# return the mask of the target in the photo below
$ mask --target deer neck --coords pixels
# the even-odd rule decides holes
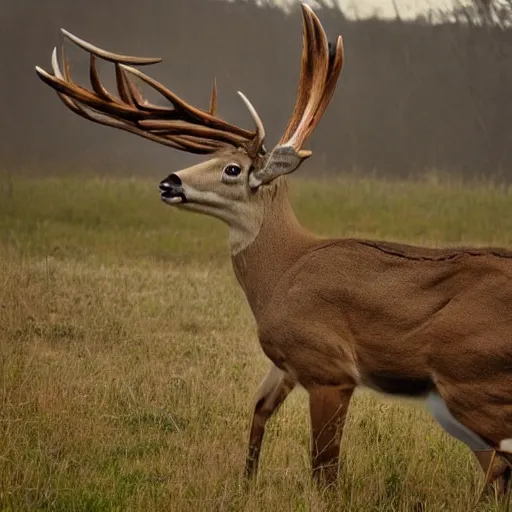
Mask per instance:
[[[288,198],[285,178],[279,178],[273,186],[268,189],[263,212],[258,231],[254,238],[241,249],[235,250],[232,244],[232,261],[235,274],[246,295],[250,306],[255,316],[263,310],[271,296],[280,277],[289,268],[314,244],[317,238],[301,226],[294,213]]]

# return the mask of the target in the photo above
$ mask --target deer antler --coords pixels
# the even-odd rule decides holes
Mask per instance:
[[[55,47],[52,56],[53,75],[36,66],[36,70],[40,78],[48,85],[57,91],[58,96],[68,108],[80,116],[97,123],[121,129],[167,146],[187,152],[203,154],[213,153],[227,147],[243,147],[250,155],[256,155],[263,146],[265,134],[262,122],[253,106],[243,94],[239,93],[247,106],[256,125],[256,131],[250,131],[231,124],[216,116],[217,96],[216,82],[213,85],[209,111],[203,111],[186,102],[160,83],[131,65],[147,65],[161,62],[161,58],[146,58],[116,54],[97,47],[62,29],[64,36],[90,54],[90,79],[92,90],[87,89],[73,82],[63,46],[61,52],[62,72]],[[114,63],[118,97],[109,92],[101,82],[96,64],[98,58]],[[129,76],[135,76],[154,89],[173,106],[165,107],[152,104],[143,98]]]
[[[273,180],[279,176],[293,171],[307,158],[312,155],[311,151],[301,149],[306,140],[318,124],[332,97],[343,65],[343,41],[339,35],[335,45],[328,43],[324,30],[318,18],[309,6],[301,4],[303,19],[303,44],[301,70],[296,100],[290,120],[278,144],[270,154],[265,166],[261,169],[254,171],[251,177],[251,186],[255,187]]]

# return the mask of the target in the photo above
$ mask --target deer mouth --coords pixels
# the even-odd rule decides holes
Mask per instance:
[[[162,191],[160,195],[162,201],[168,204],[173,205],[184,203],[188,202],[188,201],[184,193],[182,192],[166,191]]]
[[[168,204],[173,205],[184,203],[188,202],[188,201],[181,184],[177,179],[172,180],[168,178],[169,179],[164,180],[159,184],[160,196],[162,201]]]

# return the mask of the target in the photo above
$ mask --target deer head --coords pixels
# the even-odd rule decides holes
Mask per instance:
[[[209,109],[201,110],[189,104],[154,79],[134,67],[161,62],[159,58],[142,58],[116,54],[101,49],[63,30],[64,36],[90,54],[90,73],[91,91],[72,81],[68,63],[63,47],[61,52],[62,70],[55,48],[52,57],[53,75],[36,66],[39,77],[56,91],[63,103],[75,113],[94,122],[124,130],[176,149],[193,153],[211,155],[210,160],[171,174],[160,183],[161,198],[167,204],[215,216],[227,222],[229,226],[246,232],[256,230],[263,216],[265,192],[280,177],[296,170],[311,154],[303,145],[320,120],[333,94],[343,63],[343,48],[341,35],[334,46],[329,44],[319,19],[308,6],[302,4],[303,26],[303,46],[301,71],[296,101],[291,118],[280,140],[271,152],[267,153],[264,144],[265,130],[262,122],[251,102],[239,92],[255,123],[255,129],[251,131],[228,123],[216,115],[217,91],[214,81]],[[118,96],[113,95],[102,85],[96,66],[97,58],[112,62],[115,68]],[[165,107],[153,104],[144,99],[133,81],[134,76],[152,88],[170,103]]]

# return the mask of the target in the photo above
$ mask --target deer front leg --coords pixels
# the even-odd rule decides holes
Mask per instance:
[[[313,478],[322,485],[331,485],[337,480],[340,446],[343,430],[350,400],[355,387],[352,383],[345,386],[329,387],[316,387],[309,390],[312,439],[311,453]]]
[[[255,403],[249,438],[249,446],[245,469],[245,473],[246,477],[251,478],[256,476],[261,448],[266,424],[268,420],[279,407],[295,386],[295,382],[289,374],[281,370],[272,364],[268,373],[262,382],[256,394]]]

